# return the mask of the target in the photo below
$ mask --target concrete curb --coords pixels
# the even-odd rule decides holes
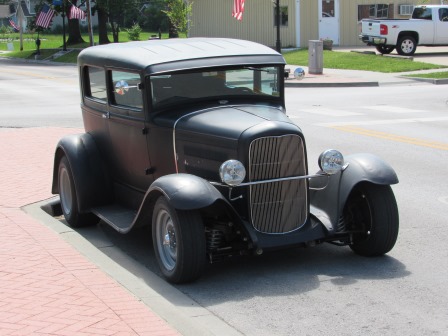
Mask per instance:
[[[444,85],[448,84],[448,79],[440,79],[428,78],[414,77],[404,76],[400,76],[400,78],[412,79],[412,80],[429,83],[436,85]]]
[[[296,82],[285,82],[285,87],[290,87],[294,88],[299,87],[311,88],[320,87],[374,87],[379,86],[379,82],[334,82],[328,83],[322,82],[316,83]]]

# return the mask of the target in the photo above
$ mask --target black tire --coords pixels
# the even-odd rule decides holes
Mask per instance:
[[[155,255],[161,271],[164,277],[171,283],[182,283],[194,281],[202,275],[206,264],[206,249],[205,232],[201,216],[198,211],[180,211],[175,209],[170,205],[165,197],[161,195],[155,204],[152,221],[152,233]]]
[[[353,251],[360,255],[369,257],[380,256],[390,251],[394,246],[397,239],[399,228],[399,217],[397,204],[391,187],[387,185],[376,185],[368,183],[362,183],[352,191],[346,203],[344,210],[344,220],[349,230],[362,231],[353,236],[353,242],[350,246]]]
[[[414,54],[416,50],[417,46],[417,42],[416,41],[413,37],[409,36],[404,36],[399,38],[396,47],[397,53],[403,56],[410,56]]]
[[[376,45],[376,50],[382,54],[389,54],[396,48],[393,46],[388,46],[382,45],[378,45],[377,47]]]
[[[61,206],[63,214],[68,224],[72,227],[80,227],[95,224],[99,222],[99,218],[91,213],[80,214],[78,207],[77,194],[74,182],[73,174],[69,164],[68,159],[64,156],[60,161],[58,169],[58,184]]]

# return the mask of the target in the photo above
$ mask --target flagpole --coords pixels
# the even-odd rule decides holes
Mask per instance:
[[[20,42],[20,51],[23,51],[23,10],[20,1],[18,2],[19,20],[19,24]]]
[[[65,22],[65,15],[65,0],[62,0],[62,11],[61,15],[63,20],[63,51],[67,51],[66,44],[66,39]]]
[[[88,24],[89,40],[90,46],[93,46],[94,44],[93,35],[93,31],[91,17],[91,5],[90,0],[86,0],[87,18]]]

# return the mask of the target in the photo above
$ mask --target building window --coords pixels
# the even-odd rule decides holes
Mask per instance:
[[[384,19],[393,18],[393,4],[373,4],[371,5],[358,5],[358,20],[361,20],[367,18],[375,18]]]
[[[288,25],[288,6],[280,6],[280,22],[281,22],[280,26],[287,27]],[[277,27],[278,25],[276,12],[276,8],[274,5],[274,26]]]
[[[376,4],[374,5],[370,5],[369,12],[369,16],[372,18],[388,18],[388,15],[389,5],[385,4]]]

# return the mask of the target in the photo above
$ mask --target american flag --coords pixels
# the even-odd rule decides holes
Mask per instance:
[[[56,12],[50,8],[47,4],[43,4],[45,5],[42,8],[42,9],[38,15],[36,22],[36,25],[44,28],[48,28],[50,26],[52,19]]]
[[[16,24],[12,19],[9,19],[9,22],[11,26],[12,26],[15,31],[19,31],[20,30],[18,26]]]
[[[244,4],[245,0],[234,0],[234,2],[232,14],[233,17],[240,21],[242,20],[242,16],[244,12]]]
[[[83,11],[79,8],[74,5],[72,5],[70,11],[70,12],[68,16],[69,19],[85,19],[86,17],[85,12]]]

